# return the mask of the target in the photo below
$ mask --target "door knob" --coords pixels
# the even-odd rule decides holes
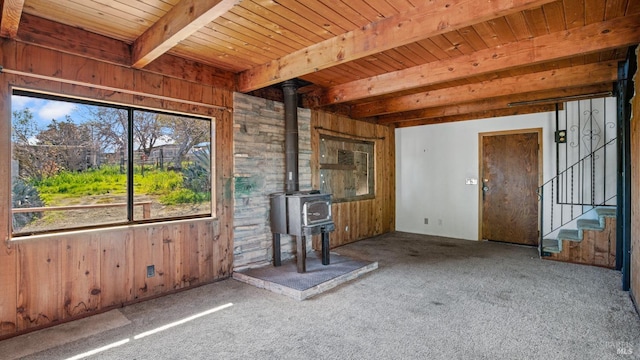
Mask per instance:
[[[490,189],[486,186],[485,186],[481,189],[486,192],[487,191]]]

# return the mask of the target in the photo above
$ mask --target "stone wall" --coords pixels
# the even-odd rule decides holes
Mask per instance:
[[[285,191],[285,145],[284,104],[242,94],[234,93],[234,178],[235,182],[234,229],[234,269],[239,270],[243,268],[262,266],[272,262],[272,235],[269,224],[269,194]],[[299,174],[300,190],[311,190],[311,173],[310,110],[298,108],[299,139]],[[283,260],[293,257],[295,253],[295,242],[287,234],[281,237],[281,251]],[[311,249],[311,239],[307,239],[307,249]]]

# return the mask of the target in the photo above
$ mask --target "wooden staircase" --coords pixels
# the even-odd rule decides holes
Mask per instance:
[[[556,239],[544,239],[542,246],[542,256],[548,259],[574,263],[591,265],[611,268],[615,268],[616,244],[616,209],[611,207],[601,207],[594,209],[597,215],[597,219],[578,219],[576,225],[577,229],[561,229]]]

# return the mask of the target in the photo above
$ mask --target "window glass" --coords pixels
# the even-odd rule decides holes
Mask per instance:
[[[321,135],[320,140],[320,181],[322,193],[332,193],[334,201],[346,201],[370,198],[374,197],[374,146],[373,142]]]
[[[109,224],[121,224],[135,221],[211,214],[211,120],[80,101],[70,101],[61,98],[15,91],[12,97],[12,153],[11,170],[12,192],[12,223],[14,235],[79,228]]]
[[[134,143],[134,220],[207,214],[211,214],[211,163],[210,158],[211,124],[208,120],[136,110],[133,115]]]

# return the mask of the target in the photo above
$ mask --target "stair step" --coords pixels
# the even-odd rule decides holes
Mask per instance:
[[[602,231],[604,228],[603,224],[597,219],[580,219],[577,221],[577,225],[578,229],[587,230],[597,230]]]
[[[560,248],[559,241],[556,239],[543,239],[543,243],[542,250],[543,252],[552,253],[558,253],[562,250]]]
[[[599,217],[615,217],[617,216],[617,212],[616,208],[608,207],[606,208],[602,207],[596,209],[596,212]]]
[[[558,239],[560,240],[581,241],[582,239],[581,232],[577,230],[561,229],[558,234]]]
[[[577,229],[562,229],[559,231],[556,239],[542,239],[542,256],[549,256],[553,253],[560,253],[562,250],[563,240],[578,242],[582,241],[584,230],[589,230],[602,231],[605,227],[605,217],[617,217],[617,211],[615,207],[600,207],[595,209],[597,215],[597,219],[578,219],[576,222]]]

